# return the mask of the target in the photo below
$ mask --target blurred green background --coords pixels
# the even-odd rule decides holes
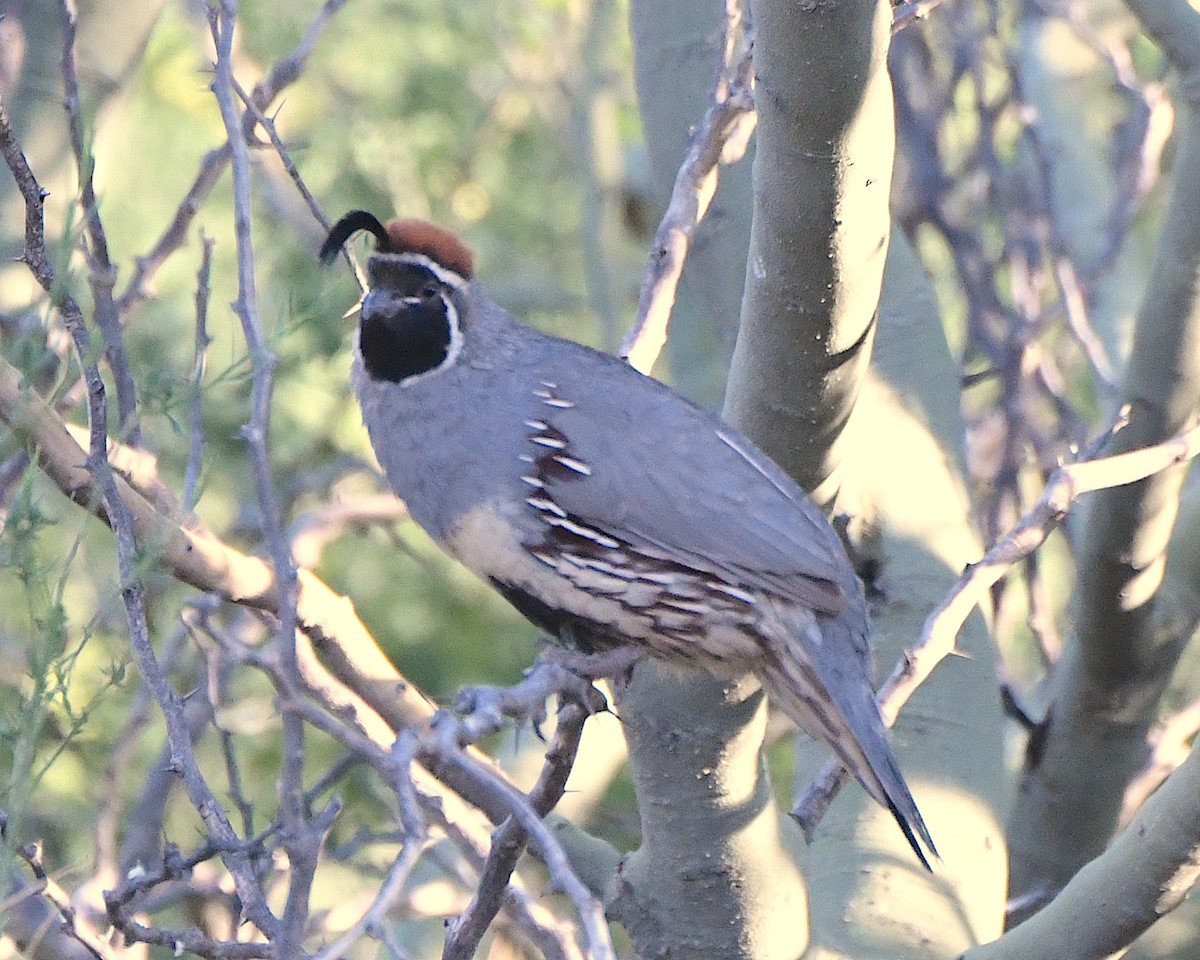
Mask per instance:
[[[476,249],[480,274],[499,300],[538,327],[610,348],[635,308],[647,223],[624,11],[616,0],[504,0],[498,3],[356,0],[330,20],[300,78],[271,108],[278,130],[307,185],[331,220],[352,208],[434,219],[462,233]],[[96,813],[114,790],[131,801],[164,740],[156,708],[128,729],[137,688],[109,533],[66,501],[34,471],[20,472],[19,446],[0,434],[0,460],[15,471],[6,481],[0,548],[0,800],[14,837],[46,840],[46,863],[68,867],[68,886],[90,870]],[[77,46],[85,132],[121,294],[137,257],[151,249],[224,131],[210,90],[212,43],[202,3],[106,3],[81,3]],[[358,295],[345,264],[321,271],[314,257],[323,235],[272,149],[254,150],[254,223],[261,315],[278,361],[270,444],[287,525],[299,525],[314,509],[383,490],[348,384],[352,320],[340,318]],[[124,334],[138,393],[144,442],[169,487],[181,497],[188,455],[200,234],[215,239],[203,414],[204,447],[196,513],[207,526],[240,550],[263,552],[248,453],[238,433],[249,417],[250,368],[240,325],[228,306],[236,291],[230,178],[227,170],[189,229],[187,243],[152,279],[153,298],[134,309]],[[444,702],[468,682],[512,683],[534,657],[535,631],[490,591],[441,556],[411,524],[348,532],[322,552],[315,572],[352,601],[402,673]],[[89,313],[87,264],[69,248],[78,232],[77,181],[62,109],[60,14],[56,4],[7,4],[2,93],[31,164],[48,191],[47,234],[60,276]],[[85,420],[60,322],[20,263],[22,209],[8,173],[0,178],[0,326],[3,350],[75,424]],[[256,830],[273,816],[279,723],[268,684],[248,673],[224,679],[218,722],[235,735],[246,795],[257,804]],[[245,2],[234,54],[237,79],[247,90],[302,41],[320,3]],[[149,568],[152,622],[157,648],[175,650],[173,680],[181,692],[205,682],[204,667],[179,617],[192,592]],[[388,820],[369,778],[352,776],[337,791],[368,803],[366,816],[343,817],[330,839],[334,848],[365,823]],[[106,772],[116,734],[128,732],[139,759],[114,780]],[[191,807],[179,803],[165,832],[185,845],[197,836]],[[341,752],[316,734],[309,739],[314,778]],[[209,735],[201,745],[208,775],[223,784],[219,744]],[[262,632],[249,618],[222,611],[217,618],[229,629]]]
[[[479,274],[501,304],[543,329],[611,350],[634,314],[647,243],[656,223],[634,97],[625,0],[351,0],[320,33],[301,77],[271,107],[277,128],[304,180],[330,220],[353,208],[436,220],[463,234],[476,251]],[[163,745],[160,713],[138,692],[110,535],[25,466],[17,443],[0,433],[0,796],[15,840],[44,839],[46,860],[69,888],[91,873],[99,814],[134,800]],[[980,5],[1004,14],[979,54],[982,69],[928,95],[946,97],[944,122],[934,131],[946,169],[947,208],[978,233],[1003,308],[1014,311],[1011,271],[1024,239],[1014,217],[1035,166],[1022,146],[1023,102],[1010,99],[1019,63],[1027,97],[1047,119],[1060,213],[1082,263],[1110,197],[1108,151],[1132,112],[1097,55],[1051,24],[1023,37],[1008,5]],[[224,131],[210,90],[212,45],[203,3],[81,2],[78,56],[85,140],[122,294],[138,257],[152,248]],[[270,444],[286,524],[294,530],[329,502],[345,502],[383,491],[348,385],[354,282],[344,264],[322,271],[314,258],[323,234],[272,149],[254,150],[254,235],[261,314],[278,362]],[[249,417],[250,367],[240,325],[228,306],[236,294],[230,177],[227,170],[190,226],[186,244],[153,276],[152,297],[134,309],[125,332],[145,443],[167,485],[181,497],[188,462],[200,234],[215,240],[202,411],[204,440],[196,514],[217,535],[246,552],[264,552],[247,450],[238,433]],[[534,657],[535,632],[497,597],[439,554],[413,525],[376,524],[329,542],[314,569],[349,598],[401,672],[444,703],[465,683],[514,681]],[[88,266],[78,252],[78,181],[62,111],[60,12],[56,3],[0,0],[0,90],[34,170],[47,190],[47,234],[59,276],[89,313]],[[180,692],[208,684],[218,691],[218,724],[231,734],[257,831],[274,817],[280,724],[268,683],[252,671],[210,678],[191,619],[196,592],[147,568],[154,638]],[[19,256],[23,210],[8,174],[0,176],[0,349],[76,425],[85,422],[69,340]],[[395,846],[364,841],[393,829],[392,798],[371,776],[352,770],[335,788],[352,809],[335,824],[329,849],[345,859],[319,874],[315,903],[354,918],[389,863]],[[302,42],[322,4],[246,0],[235,48],[236,77],[247,90]],[[1113,356],[1120,356],[1152,246],[1162,192],[1155,190],[1123,253],[1096,285],[1093,318]],[[969,341],[967,304],[944,238],[920,223],[915,238],[935,283],[950,343],[970,373],[984,363]],[[966,394],[976,489],[986,494],[999,443],[995,380]],[[1026,598],[1011,590],[998,621],[1008,669],[1033,687],[1046,666],[1030,636]],[[581,816],[611,839],[632,841],[636,827],[629,784],[596,764],[597,791],[608,799]],[[1091,421],[1102,416],[1103,401],[1071,340],[1052,324],[1044,339],[1069,376],[1069,401]],[[902,132],[895,210],[902,221],[921,197],[924,158]],[[1143,77],[1162,75],[1161,59],[1107,0],[1101,25],[1132,50]],[[1066,610],[1071,573],[1066,542],[1057,538],[1042,558],[1054,614]],[[202,836],[191,806],[171,803],[164,834],[185,846]],[[255,617],[225,608],[213,615],[220,628],[252,642],[267,630]],[[223,800],[227,783],[218,738],[209,734],[200,744],[205,770]],[[958,54],[932,19],[927,69],[946,72]],[[314,780],[342,753],[334,744],[312,733],[308,755]],[[432,867],[422,911],[453,913],[462,894],[440,896]],[[528,731],[496,747],[504,760],[538,753]],[[1031,499],[1038,493],[1043,465],[1030,459],[1018,481]],[[440,942],[441,922],[432,922],[408,943],[417,953]],[[1058,440],[1061,412],[1037,409],[1030,420]],[[619,741],[617,721],[605,716],[588,725],[594,738]],[[1056,290],[1048,283],[1036,291],[1047,314]],[[926,93],[919,74],[905,82],[909,97]],[[996,166],[981,173],[981,138]],[[994,129],[980,129],[980,109],[993,111]],[[1108,194],[1079,196],[1101,181]],[[669,361],[654,371],[670,381]]]

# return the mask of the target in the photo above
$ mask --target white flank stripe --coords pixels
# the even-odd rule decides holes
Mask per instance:
[[[756,601],[754,595],[742,589],[717,581],[706,581],[706,586],[712,589],[749,604],[754,604]]]
[[[587,562],[589,567],[603,573],[628,581],[634,580],[636,576],[633,572],[616,566],[610,563],[600,560],[590,559]]]
[[[560,450],[566,447],[566,442],[553,437],[545,436],[535,436],[530,439],[535,443],[553,449]]]
[[[548,524],[564,529],[609,548],[616,548],[620,546],[619,541],[604,535],[593,529],[575,523],[566,518],[564,513],[560,518],[547,518]]]
[[[565,520],[567,514],[556,504],[547,498],[534,496],[527,499],[527,503],[539,510],[552,513],[558,518]],[[557,520],[551,519],[548,521],[553,524]]]
[[[563,466],[571,470],[584,476],[591,476],[592,470],[583,462],[571,457],[563,455],[559,455],[552,458]]]

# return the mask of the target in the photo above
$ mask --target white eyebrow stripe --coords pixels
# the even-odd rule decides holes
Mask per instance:
[[[410,263],[421,266],[427,269],[441,282],[454,289],[460,289],[467,284],[467,280],[461,275],[426,255],[414,252],[407,252],[403,253],[376,253],[371,256],[392,259],[406,263]]]

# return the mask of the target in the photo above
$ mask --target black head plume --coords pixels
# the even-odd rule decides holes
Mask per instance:
[[[361,210],[353,210],[342,217],[334,224],[320,249],[319,256],[321,264],[328,265],[337,257],[343,246],[358,231],[368,231],[374,236],[381,247],[385,249],[390,246],[390,238],[384,225],[371,213]]]

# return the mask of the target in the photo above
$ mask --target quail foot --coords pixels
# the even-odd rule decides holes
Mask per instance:
[[[382,222],[359,210],[335,224],[320,252],[328,263],[356,231],[375,236],[354,350],[353,383],[374,450],[392,486],[416,520],[442,548],[486,581],[538,627],[575,649],[596,653],[631,644],[664,661],[699,665],[718,675],[754,671],[772,701],[809,733],[825,742],[873,798],[890,810],[923,865],[936,849],[895,760],[869,684],[866,598],[838,537],[814,503],[783,471],[736,430],[618,359],[527,327],[493,302],[474,276],[471,251],[450,232],[418,220]]]

